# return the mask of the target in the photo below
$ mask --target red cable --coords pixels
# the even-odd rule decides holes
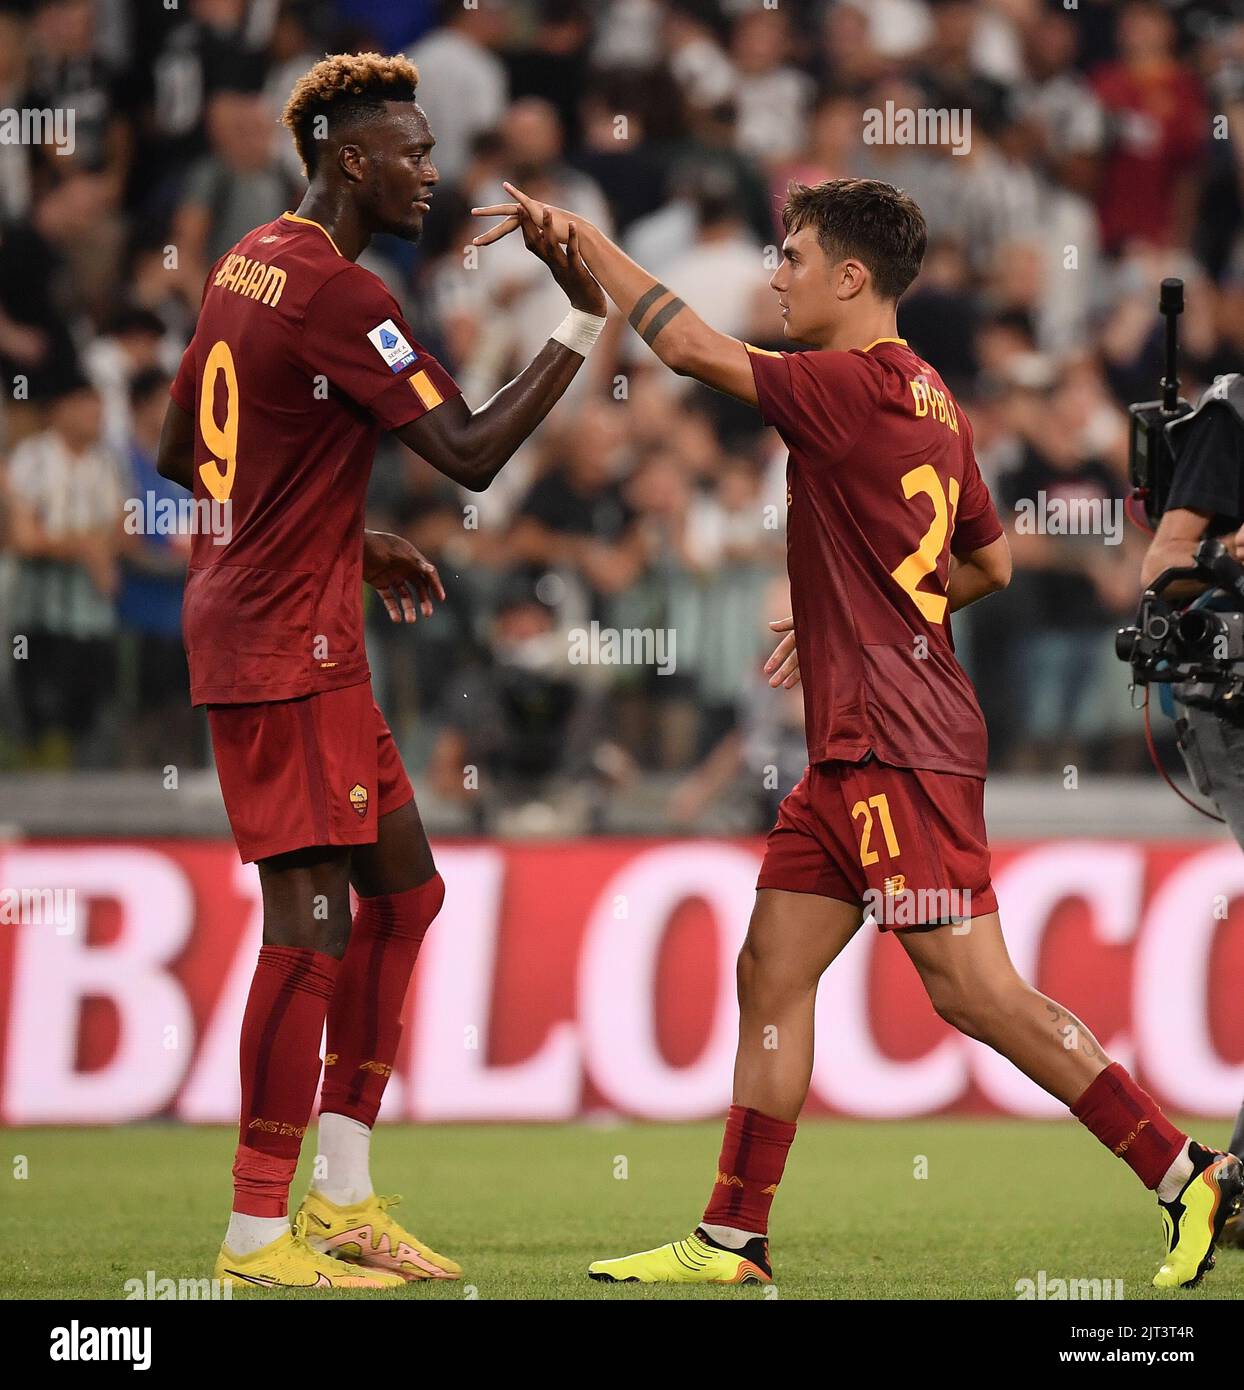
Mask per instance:
[[[1146,520],[1142,520],[1141,516],[1137,512],[1135,504],[1139,501],[1133,493],[1124,498],[1124,513],[1127,518],[1142,531],[1151,536],[1155,534],[1154,528],[1148,525]]]
[[[1203,808],[1182,792],[1176,785],[1161,764],[1151,730],[1149,687],[1145,686],[1143,707],[1145,734],[1148,750],[1154,766],[1168,786],[1188,805],[1201,814],[1214,821],[1225,823],[1224,818]]]

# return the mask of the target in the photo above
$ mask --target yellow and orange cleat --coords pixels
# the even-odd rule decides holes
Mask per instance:
[[[396,1275],[406,1281],[459,1278],[462,1272],[459,1265],[434,1251],[397,1222],[388,1211],[402,1199],[397,1196],[381,1197],[373,1195],[364,1201],[341,1207],[313,1190],[306,1195],[298,1215],[304,1219],[312,1247],[362,1270]]]

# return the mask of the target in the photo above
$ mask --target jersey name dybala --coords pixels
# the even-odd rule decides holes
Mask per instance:
[[[966,554],[996,540],[1003,530],[973,455],[970,426],[936,373],[900,339],[882,339],[865,350],[770,353],[749,347],[762,417],[777,429],[790,451],[787,473],[787,549],[810,761],[860,760],[870,752],[887,764],[985,777],[988,737],[973,687],[954,656],[947,597],[951,553]]]
[[[365,494],[380,430],[396,430],[459,392],[451,377],[414,339],[392,295],[377,276],[342,256],[323,227],[289,213],[249,233],[214,266],[208,277],[194,337],[184,355],[170,395],[195,418],[194,496],[229,503],[227,543],[219,546],[205,528],[193,538],[183,609],[183,628],[194,704],[281,701],[368,680],[362,621],[362,550]]]

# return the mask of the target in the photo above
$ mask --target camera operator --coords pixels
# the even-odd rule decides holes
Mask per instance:
[[[1204,538],[1219,538],[1232,558],[1244,561],[1244,375],[1221,376],[1203,395],[1196,410],[1168,427],[1167,435],[1176,461],[1166,505],[1142,566],[1141,580],[1147,588],[1165,569],[1193,566],[1196,549]],[[1178,712],[1176,727],[1178,745],[1196,791],[1211,799],[1238,842],[1244,848],[1244,711],[1212,698],[1211,688],[1191,681],[1171,686]],[[1167,593],[1182,603],[1214,587],[1209,583],[1188,579],[1171,585]],[[1229,1147],[1236,1155],[1244,1151],[1244,1107],[1240,1110]],[[1213,607],[1237,610],[1244,605],[1234,596],[1211,600]],[[1231,1221],[1233,1243],[1243,1243],[1240,1219]]]

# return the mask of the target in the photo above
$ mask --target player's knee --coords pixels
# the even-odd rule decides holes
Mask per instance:
[[[360,912],[364,906],[372,908],[372,912],[359,918],[369,932],[376,929],[377,923],[382,924],[385,935],[403,937],[418,946],[439,914],[445,898],[445,884],[439,873],[433,873],[432,877],[414,889],[373,899],[360,900]]]
[[[737,958],[736,975],[738,997],[741,1005],[776,1004],[792,995],[800,993],[806,987],[803,981],[792,976],[790,965],[780,951],[762,946],[750,935],[745,941]]]
[[[1008,1008],[1005,999],[990,991],[976,992],[947,984],[929,989],[930,999],[939,1017],[963,1034],[979,1041],[988,1042],[999,1034],[1008,1015]]]
[[[741,1005],[751,994],[757,970],[757,952],[749,937],[740,949],[736,963],[736,979],[737,995]]]
[[[339,959],[343,956],[349,941],[351,926],[348,915],[332,914],[324,920],[300,918],[283,918],[276,921],[265,921],[264,944],[310,950]]]
[[[422,929],[424,933],[438,917],[444,904],[446,893],[445,883],[438,871],[434,872],[432,877],[421,886],[421,897],[420,913],[422,920]]]
[[[265,902],[264,925],[264,943],[313,951],[340,959],[344,954],[351,934],[351,920],[348,897],[340,893],[316,891],[315,887],[310,892],[297,892],[284,895],[278,902]]]
[[[325,929],[320,935],[321,945],[312,948],[341,960],[344,955],[351,935],[351,921],[346,917],[344,920],[335,920],[325,924]]]

